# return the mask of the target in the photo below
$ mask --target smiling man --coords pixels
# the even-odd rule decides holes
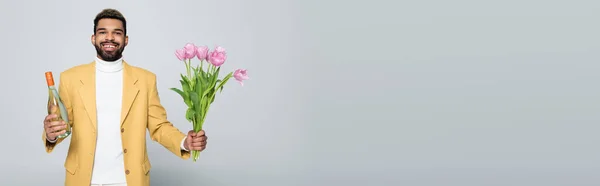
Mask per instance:
[[[186,135],[172,125],[167,119],[165,110],[160,102],[156,85],[156,78],[155,74],[139,67],[131,66],[123,60],[122,54],[128,43],[126,20],[119,11],[112,9],[103,9],[94,20],[94,33],[91,37],[91,42],[95,48],[97,55],[93,62],[76,66],[61,73],[60,78],[59,93],[67,109],[72,128],[71,140],[65,163],[66,172],[65,185],[70,186],[98,185],[131,186],[148,186],[151,166],[146,149],[146,130],[149,131],[151,139],[159,143],[177,156],[187,160],[190,156],[189,150],[205,150],[207,138],[203,130],[195,134],[191,129]],[[52,152],[55,146],[65,139],[56,137],[64,133],[66,126],[64,122],[49,122],[56,115],[47,115],[44,121],[44,128],[43,139],[47,153]]]

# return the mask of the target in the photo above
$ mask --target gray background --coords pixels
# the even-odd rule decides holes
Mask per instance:
[[[2,93],[4,133],[0,138],[3,144],[0,160],[0,185],[62,185],[64,176],[63,166],[68,143],[61,144],[52,155],[44,153],[41,135],[47,92],[43,74],[47,69],[57,72],[94,59],[95,52],[90,42],[94,16],[104,8],[118,8],[128,19],[129,44],[124,53],[126,61],[157,73],[161,98],[172,122],[184,132],[192,128],[183,118],[185,106],[178,96],[167,88],[178,87],[179,75],[185,68],[172,53],[189,41],[210,46],[221,45],[229,51],[225,69],[248,68],[250,79],[243,88],[231,82],[213,105],[205,128],[210,139],[208,147],[197,163],[180,160],[155,142],[149,143],[153,185],[196,185],[229,186],[237,185],[286,186],[370,185],[451,186],[519,186],[598,185],[600,170],[599,128],[600,90],[597,85],[600,67],[598,61],[600,18],[597,1],[508,0],[498,1],[465,0],[377,1],[256,0],[182,1],[8,1],[0,2],[0,33],[3,43],[0,49],[4,70],[0,74],[4,87]]]

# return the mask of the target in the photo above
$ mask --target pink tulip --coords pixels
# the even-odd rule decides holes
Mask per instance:
[[[175,54],[177,58],[181,61],[185,59],[185,50],[182,48],[183,49],[179,49],[175,51]]]
[[[208,50],[209,50],[207,46],[201,46],[197,47],[197,52],[196,54],[198,59],[201,60],[201,61],[206,59],[208,55]]]
[[[243,83],[244,80],[248,80],[249,78],[247,74],[247,70],[245,69],[237,69],[236,71],[235,69],[233,76],[240,84],[241,86],[245,85]]]
[[[185,59],[191,59],[195,57],[196,55],[197,49],[195,45],[191,43],[187,43],[184,47],[185,53]]]
[[[224,63],[227,57],[226,54],[225,49],[219,46],[217,46],[214,51],[210,52],[208,56],[208,61],[215,66],[219,67],[220,66]]]

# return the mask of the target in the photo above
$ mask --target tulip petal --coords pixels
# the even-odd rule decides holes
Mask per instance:
[[[179,49],[175,51],[175,54],[177,58],[181,61],[185,59],[185,50],[182,48],[183,49]]]

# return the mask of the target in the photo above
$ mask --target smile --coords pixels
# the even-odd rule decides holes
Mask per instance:
[[[114,51],[116,49],[116,45],[112,44],[103,44],[101,45],[105,51]]]

